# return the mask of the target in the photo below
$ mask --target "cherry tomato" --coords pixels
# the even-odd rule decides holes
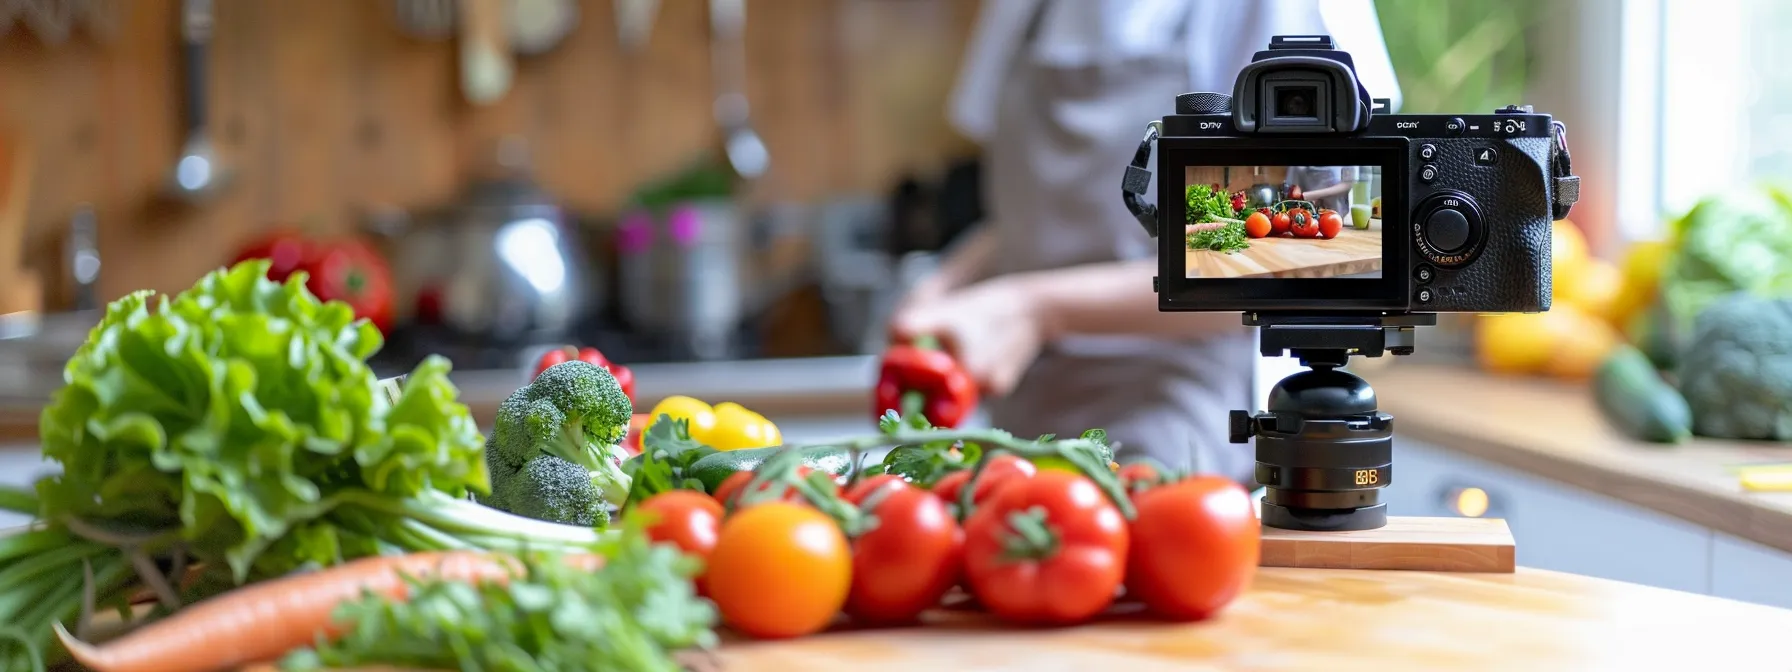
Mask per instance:
[[[854,540],[852,578],[846,610],[852,618],[867,623],[890,623],[911,622],[927,609],[938,605],[945,593],[958,583],[964,534],[944,501],[932,494],[897,480],[862,491],[865,495],[888,489],[888,495],[875,501],[867,512],[875,517],[875,526]]]
[[[1163,477],[1155,467],[1148,463],[1139,462],[1126,465],[1120,468],[1117,475],[1125,492],[1133,493],[1139,490],[1156,486]]]
[[[885,490],[896,491],[906,487],[910,487],[902,477],[892,474],[879,474],[861,480],[846,490],[844,497],[855,505],[863,503],[868,497],[877,492]]]
[[[1219,476],[1201,476],[1145,491],[1134,498],[1138,514],[1131,527],[1132,546],[1127,571],[1127,588],[1159,616],[1179,620],[1196,620],[1210,616],[1246,590],[1259,565],[1261,529],[1247,491],[1236,483]]]
[[[973,504],[979,504],[986,500],[1006,481],[1018,478],[1022,479],[1029,478],[1037,474],[1039,470],[1033,463],[1014,455],[1005,453],[990,459],[978,481],[973,497]],[[946,502],[954,504],[958,503],[962,488],[971,477],[972,470],[966,469],[944,477],[933,486],[932,491]]]
[[[1262,238],[1270,235],[1272,228],[1271,218],[1259,212],[1255,212],[1246,217],[1244,224],[1247,235],[1251,238]]]
[[[1130,534],[1124,517],[1094,482],[1084,476],[1049,470],[1028,479],[1010,482],[977,510],[966,523],[965,578],[977,600],[998,617],[1017,622],[1035,624],[1068,624],[1087,620],[1109,607],[1124,579]]]
[[[650,538],[657,542],[672,544],[687,554],[695,556],[706,562],[717,543],[724,512],[720,503],[699,492],[687,490],[672,490],[655,495],[638,505],[638,510],[652,513],[654,521],[646,530]],[[700,575],[698,581],[700,590],[705,583]]]
[[[1297,238],[1315,238],[1318,234],[1317,221],[1307,210],[1300,208],[1289,211],[1290,223],[1290,233]]]
[[[1339,213],[1333,210],[1326,209],[1319,212],[1317,234],[1318,238],[1327,239],[1335,238],[1343,227],[1343,221]]]
[[[1289,213],[1285,212],[1279,212],[1271,216],[1271,235],[1281,235],[1290,233],[1291,229],[1291,221]]]
[[[729,505],[731,502],[754,477],[754,472],[743,471],[730,475],[719,484],[713,494],[715,500],[725,506]],[[793,487],[785,492],[780,499],[786,502],[802,504],[807,503],[802,494]],[[814,471],[808,466],[798,466],[798,474],[805,478]],[[759,491],[764,492],[773,489],[773,484],[767,483],[760,487]]]
[[[852,580],[852,555],[846,538],[830,517],[812,508],[783,502],[772,502],[736,513],[723,524],[705,576],[707,589],[725,624],[742,633],[757,638],[773,639],[803,636],[823,630],[846,603]]]

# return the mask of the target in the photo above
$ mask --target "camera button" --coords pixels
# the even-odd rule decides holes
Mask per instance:
[[[1420,168],[1418,175],[1420,182],[1428,184],[1434,182],[1438,176],[1438,169],[1433,165],[1425,165]]]
[[[1454,136],[1462,133],[1466,126],[1466,122],[1461,117],[1453,117],[1446,122],[1444,127],[1447,134]]]
[[[1415,299],[1418,304],[1427,304],[1431,303],[1434,297],[1433,290],[1429,287],[1419,289],[1415,294]]]
[[[1422,144],[1418,151],[1418,157],[1424,161],[1431,161],[1435,159],[1438,153],[1438,148],[1432,144]]]
[[[1463,213],[1455,209],[1445,208],[1434,211],[1426,220],[1424,230],[1426,237],[1437,250],[1446,254],[1455,252],[1466,246],[1471,237],[1470,223]]]
[[[1492,166],[1496,164],[1498,159],[1498,153],[1496,149],[1491,147],[1483,147],[1475,150],[1474,161],[1477,165],[1484,166]]]
[[[1421,264],[1414,269],[1414,277],[1420,284],[1428,284],[1435,278],[1435,271],[1431,266]]]

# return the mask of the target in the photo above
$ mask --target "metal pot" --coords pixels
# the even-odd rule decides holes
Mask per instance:
[[[1251,186],[1247,191],[1247,208],[1268,207],[1279,201],[1279,188],[1273,185],[1259,183]]]
[[[745,313],[748,299],[744,287],[750,278],[743,270],[743,256],[751,242],[742,230],[747,225],[738,206],[727,199],[689,201],[660,212],[641,210],[624,215],[616,232],[622,313],[634,331],[672,340],[690,356],[702,361],[733,357],[736,331]]]
[[[412,221],[388,219],[379,229],[391,239],[393,264],[401,315],[414,324],[442,327],[454,338],[489,346],[509,346],[566,341],[600,296],[580,235],[558,203],[519,171],[471,184],[458,204]]]

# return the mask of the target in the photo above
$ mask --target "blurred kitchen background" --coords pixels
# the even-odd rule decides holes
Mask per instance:
[[[297,240],[329,248],[320,293],[350,297],[390,333],[377,367],[390,376],[432,352],[450,356],[463,397],[483,421],[547,347],[578,342],[634,369],[642,408],[674,394],[741,403],[777,421],[790,442],[870,430],[869,397],[890,305],[948,243],[980,218],[978,149],[950,129],[943,111],[981,2],[969,0],[0,0],[0,441],[0,481],[23,483],[39,472],[35,422],[66,361],[108,300],[137,289],[173,291],[245,254],[287,259]],[[1388,494],[1396,515],[1504,516],[1518,535],[1520,564],[1792,605],[1792,493],[1741,492],[1735,464],[1792,461],[1781,443],[1644,445],[1619,436],[1600,418],[1584,380],[1621,343],[1649,346],[1664,262],[1678,253],[1668,224],[1702,199],[1723,199],[1792,172],[1792,70],[1792,3],[1764,0],[1375,0],[1409,112],[1483,112],[1524,103],[1566,122],[1582,199],[1553,239],[1555,304],[1548,314],[1494,318],[1452,315],[1420,336],[1420,355],[1358,362],[1401,423],[1400,478]],[[1759,286],[1792,265],[1792,236],[1760,235],[1759,263],[1720,282]],[[1290,361],[1262,361],[1260,390],[1295,367]],[[1792,230],[1792,215],[1779,211],[1760,221],[1764,234]]]

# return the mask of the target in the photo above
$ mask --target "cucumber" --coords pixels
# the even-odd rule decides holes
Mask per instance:
[[[1593,392],[1599,409],[1612,424],[1625,434],[1639,440],[1657,443],[1678,443],[1690,437],[1692,422],[1689,405],[1679,391],[1665,381],[1648,357],[1641,351],[1631,345],[1620,345],[1601,365],[1593,378]]]
[[[754,470],[784,448],[780,447],[770,447],[717,452],[699,459],[690,466],[686,473],[688,477],[698,479],[703,485],[706,492],[713,493],[726,478],[740,472]],[[837,476],[845,476],[851,473],[853,465],[848,451],[844,449],[831,449],[812,453],[802,461],[805,466]]]

